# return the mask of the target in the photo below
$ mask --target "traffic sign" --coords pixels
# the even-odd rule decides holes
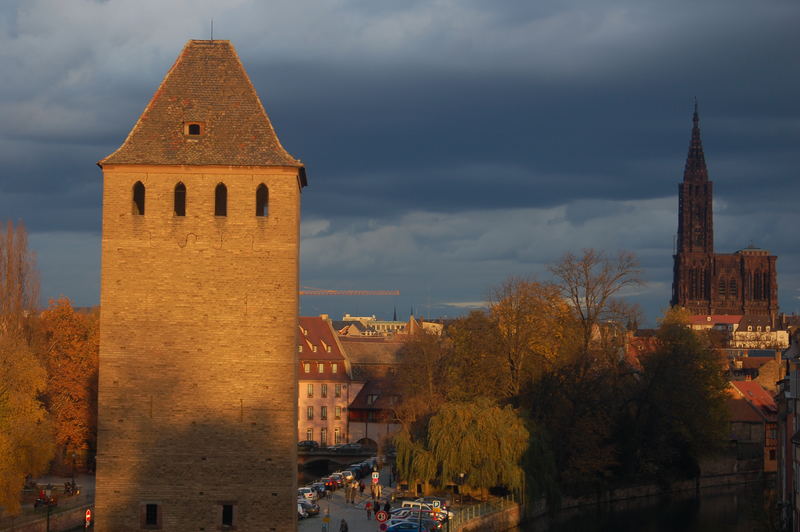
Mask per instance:
[[[92,513],[91,509],[87,509],[85,513],[85,528],[89,527],[91,523]]]
[[[375,513],[375,517],[378,522],[383,523],[387,521],[389,517],[388,513],[382,510]]]
[[[434,508],[440,508],[441,504],[441,501],[437,499],[433,499],[431,502],[431,506]]]

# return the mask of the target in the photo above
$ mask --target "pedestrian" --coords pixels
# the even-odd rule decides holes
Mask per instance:
[[[348,524],[347,523],[345,519],[342,519],[340,525],[339,532],[348,532],[349,530]]]
[[[373,506],[372,502],[368,500],[365,506],[367,518],[367,520],[370,520],[371,518]]]
[[[363,482],[364,481],[361,481],[359,487],[360,493],[363,497],[363,491],[364,493],[365,486]]]
[[[390,513],[391,509],[391,507],[390,503],[388,499],[386,499],[383,507],[383,511],[387,513],[387,514]]]

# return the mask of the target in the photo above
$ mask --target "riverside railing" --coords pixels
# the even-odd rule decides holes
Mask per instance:
[[[519,495],[512,493],[503,497],[494,497],[487,501],[462,506],[451,510],[455,514],[449,520],[449,532],[457,532],[469,522],[474,519],[483,516],[499,512],[516,505],[520,503]]]

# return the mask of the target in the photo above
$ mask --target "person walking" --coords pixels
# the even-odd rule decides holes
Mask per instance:
[[[340,523],[340,525],[339,532],[348,532],[349,530],[348,524],[347,523],[345,519],[342,519]]]
[[[387,514],[390,513],[391,509],[391,507],[390,503],[388,499],[386,499],[383,507],[383,511],[387,513]]]
[[[361,495],[363,496],[363,491],[364,493],[365,486],[363,482],[364,481],[360,482],[359,489]]]
[[[367,520],[370,520],[371,518],[372,513],[373,505],[371,500],[368,500],[365,506],[367,518]]]

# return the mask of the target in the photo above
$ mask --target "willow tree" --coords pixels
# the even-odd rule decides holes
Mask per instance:
[[[464,477],[469,486],[483,490],[496,486],[504,486],[510,488],[521,488],[524,474],[521,465],[522,458],[527,449],[529,435],[523,421],[510,406],[501,407],[488,399],[480,399],[476,401],[446,403],[429,422],[428,445],[437,467],[440,486]]]

